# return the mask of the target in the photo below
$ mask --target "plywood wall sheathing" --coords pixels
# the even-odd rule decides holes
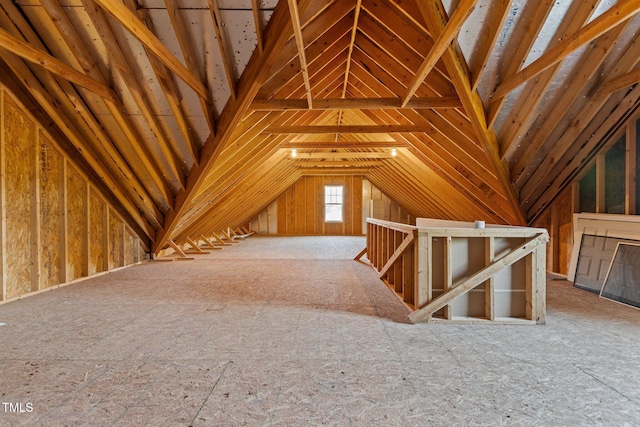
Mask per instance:
[[[87,189],[86,184],[81,175],[72,166],[68,166],[67,171],[67,219],[67,276],[68,280],[73,280],[87,275],[84,269],[84,251],[86,213],[86,193]]]
[[[114,212],[110,210],[109,215],[109,224],[108,228],[109,238],[109,248],[108,252],[110,269],[124,266],[123,265],[123,257],[124,235],[122,225],[118,217]]]
[[[4,247],[12,252],[6,257],[6,295],[8,299],[31,291],[32,272],[31,267],[31,194],[30,173],[34,147],[32,143],[35,133],[35,127],[31,121],[23,115],[15,104],[5,98],[4,118],[5,188],[6,242]]]
[[[60,198],[62,174],[62,166],[63,158],[44,133],[40,132],[39,156],[40,168],[40,243],[41,288],[46,288],[60,283],[60,249],[61,245],[60,238],[61,221],[60,208]]]
[[[101,198],[92,191],[90,195],[90,219],[89,224],[90,236],[90,249],[89,274],[105,271],[105,264],[104,259],[106,255],[105,244],[105,235],[106,231],[104,225],[105,205]]]
[[[2,301],[8,300],[66,283],[110,268],[105,261],[109,239],[105,218],[110,207],[89,181],[87,175],[74,165],[47,132],[37,124],[26,108],[4,91],[0,90],[0,117],[2,124],[0,131],[0,169],[3,169],[0,194],[2,219]],[[116,267],[124,264],[126,254],[128,264],[140,259],[140,238],[129,229],[126,252],[124,248],[124,220],[112,210],[112,222],[116,222],[119,230],[113,237],[118,242]]]

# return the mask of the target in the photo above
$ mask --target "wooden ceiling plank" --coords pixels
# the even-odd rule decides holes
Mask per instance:
[[[186,188],[177,193],[173,210],[167,213],[163,230],[158,235],[152,251],[156,253],[164,248],[185,211],[189,206],[190,200],[198,189],[218,157],[221,151],[227,144],[234,128],[239,122],[255,97],[261,85],[268,76],[270,65],[275,61],[276,55],[284,45],[288,37],[292,32],[291,22],[286,11],[283,6],[276,7],[270,21],[270,25],[265,38],[265,46],[262,52],[255,50],[239,81],[237,97],[228,101],[219,120],[218,132],[209,138],[200,152],[200,161],[196,167],[192,168],[188,176]],[[304,10],[308,1],[304,0],[303,7],[299,5],[300,10]]]
[[[87,74],[97,81],[106,85],[107,80],[97,66],[95,60],[61,6],[57,0],[41,0],[42,6],[58,30],[63,39],[76,59],[82,66]],[[136,161],[141,162],[147,172],[156,184],[158,190],[162,195],[167,206],[171,203],[173,196],[167,183],[161,175],[162,168],[160,162],[150,154],[149,150],[145,150],[141,143],[143,139],[126,115],[126,110],[120,99],[116,97],[116,102],[105,104],[127,138],[128,142],[135,152],[137,157]]]
[[[149,48],[158,58],[165,65],[179,77],[201,97],[211,103],[211,95],[203,83],[187,69],[141,21],[119,0],[88,0],[96,3],[104,10],[115,19],[145,46]]]
[[[146,122],[156,137],[160,149],[165,158],[174,179],[184,188],[184,175],[179,168],[179,160],[178,153],[170,150],[171,145],[167,140],[156,118],[156,115],[147,99],[147,95],[142,87],[141,88],[133,70],[130,65],[130,61],[122,51],[118,42],[102,10],[94,5],[91,0],[81,0],[84,6],[87,14],[95,27],[114,64],[118,70],[127,87]]]
[[[480,32],[479,36],[481,39],[477,53],[474,54],[475,58],[473,64],[470,64],[471,74],[471,90],[476,91],[480,80],[489,60],[493,47],[494,47],[508,15],[511,6],[512,0],[499,0],[491,2],[494,9],[484,24],[485,30]]]
[[[640,11],[640,3],[636,0],[621,0],[571,36],[565,39],[549,50],[536,60],[520,71],[503,82],[496,90],[494,94],[494,100],[505,96],[514,89],[525,82],[530,80],[545,70],[562,60],[585,44],[590,42],[633,16]]]
[[[297,3],[297,0],[288,0],[288,4],[297,48],[301,72],[303,77],[307,100],[309,109],[313,109],[313,101],[311,92],[311,88],[307,66],[307,62],[305,52],[304,42]]]
[[[464,57],[457,46],[457,42],[453,42],[449,48],[444,51],[443,59],[458,93],[461,99],[475,131],[485,152],[489,159],[493,169],[503,188],[504,193],[507,198],[516,219],[516,225],[525,224],[525,217],[519,203],[519,199],[510,183],[509,169],[500,159],[497,139],[494,132],[487,128],[484,106],[477,92],[471,90],[468,73],[465,66]],[[442,4],[439,0],[429,5],[419,3],[421,11],[429,27],[434,34],[440,34],[446,27],[447,18]]]
[[[231,61],[231,56],[229,51],[230,47],[230,43],[228,41],[219,7],[218,0],[208,0],[209,9],[211,14],[218,44],[224,67],[226,77],[229,85],[231,95],[234,99],[237,95],[236,79],[233,65]]]
[[[519,144],[521,145],[525,134],[531,131],[530,126],[534,123],[539,112],[537,107],[543,98],[548,88],[553,82],[557,72],[560,68],[561,63],[557,63],[539,75],[536,79],[525,86],[504,122],[505,124],[498,134],[498,138],[501,142],[501,157],[509,162]],[[585,0],[573,3],[565,18],[558,27],[553,39],[562,40],[579,30],[591,17],[599,0]]]
[[[331,134],[340,133],[349,134],[372,133],[380,134],[399,133],[432,133],[435,131],[433,126],[427,125],[359,125],[337,126],[326,125],[328,126],[272,126],[265,129],[264,133],[279,134]]]
[[[256,32],[257,41],[257,45],[260,52],[262,52],[264,43],[263,38],[263,25],[260,8],[260,0],[252,0],[252,10]]]
[[[107,86],[78,71],[77,70],[45,52],[38,49],[12,35],[5,30],[0,28],[0,47],[34,64],[41,66],[48,71],[73,83],[83,87],[88,90],[113,103],[118,103],[119,99],[113,90]]]
[[[166,9],[168,14],[186,64],[190,72],[197,76],[201,81],[206,82],[206,78],[204,74],[205,67],[200,65],[197,59],[192,53],[194,43],[189,33],[177,0],[164,0]],[[215,117],[212,105],[204,99],[200,97],[199,99],[204,116],[211,133],[215,133]],[[198,161],[197,149],[191,148],[191,150],[195,155],[194,159]],[[183,127],[184,125],[180,124],[181,131],[185,134]],[[180,117],[181,121],[185,121]]]
[[[438,34],[434,42],[434,45],[425,58],[408,87],[406,92],[402,98],[402,107],[406,105],[411,97],[415,94],[418,88],[424,81],[426,77],[431,71],[458,34],[462,26],[475,7],[478,0],[461,0],[454,12]],[[424,7],[423,2],[418,2],[420,8]],[[441,15],[444,16],[444,11],[441,11]]]
[[[332,110],[387,109],[401,109],[401,98],[370,98],[318,99],[313,99],[313,110]],[[295,99],[255,99],[250,108],[255,111],[290,111],[307,109],[308,103],[303,100]],[[423,97],[411,99],[405,108],[414,109],[462,108],[462,103],[458,97]]]
[[[555,4],[555,0],[542,0],[538,2],[530,2],[526,3],[523,11],[523,24],[516,27],[509,43],[515,43],[513,54],[508,58],[504,58],[507,62],[507,67],[500,71],[500,79],[503,80],[507,77],[513,76],[521,68],[529,54],[532,47],[544,25],[549,14]],[[507,97],[505,97],[493,100],[489,105],[488,112],[488,126],[492,128]]]
[[[593,48],[582,62],[577,64],[573,72],[567,76],[567,85],[563,88],[561,97],[554,104],[553,112],[544,120],[544,126],[540,128],[526,145],[525,149],[511,167],[512,177],[515,181],[518,188],[522,189],[527,182],[539,163],[534,158],[538,159],[557,154],[555,147],[557,141],[550,141],[549,138],[565,116],[562,112],[566,112],[583,91],[585,86],[595,74],[607,57],[607,53],[615,46],[617,39],[630,21],[625,21],[601,37],[594,43]]]

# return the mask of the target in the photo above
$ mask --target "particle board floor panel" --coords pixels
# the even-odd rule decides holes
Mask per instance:
[[[406,310],[370,267],[351,260],[365,245],[361,237],[254,237],[188,262],[145,263],[0,306],[0,368],[0,426],[24,425],[47,426],[237,426],[331,426],[606,425],[640,425],[640,311],[601,299],[562,280],[548,280],[548,318],[545,326],[408,324]]]

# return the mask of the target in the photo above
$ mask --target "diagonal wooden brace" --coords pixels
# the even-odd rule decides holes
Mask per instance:
[[[386,274],[389,269],[404,253],[410,247],[413,242],[415,238],[415,230],[413,233],[409,233],[404,239],[400,245],[395,251],[379,272],[379,277],[382,278]]]
[[[483,283],[502,269],[513,264],[531,253],[540,246],[545,245],[549,238],[543,233],[527,241],[505,256],[495,261],[483,269],[473,275],[447,292],[437,297],[428,303],[421,309],[409,315],[410,320],[415,323],[430,319],[435,312],[449,304],[457,297],[466,293]]]

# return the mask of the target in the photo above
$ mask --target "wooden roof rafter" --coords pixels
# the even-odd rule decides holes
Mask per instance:
[[[491,52],[498,39],[501,30],[511,8],[512,0],[499,0],[494,2],[495,12],[488,18],[487,29],[481,35],[482,41],[474,63],[470,64],[471,74],[471,90],[476,91],[482,75],[488,63]]]
[[[34,97],[63,133],[78,150],[82,152],[86,161],[125,207],[137,224],[145,233],[148,238],[153,239],[155,235],[154,227],[161,227],[163,216],[152,198],[93,115],[73,86],[67,80],[56,78],[41,68],[31,69],[18,57],[6,57],[5,61],[18,80],[22,81],[30,94]],[[25,41],[41,50],[45,49],[40,40],[13,3],[9,3],[0,8],[0,26],[16,37],[24,37]],[[116,177],[109,166],[114,164],[121,176]],[[72,120],[64,114],[65,110],[79,113],[71,116]],[[91,144],[87,144],[87,133],[92,135],[89,140]]]
[[[71,67],[40,49],[36,48],[12,35],[5,30],[0,28],[0,48],[4,49],[30,62],[41,66],[48,71],[54,74],[86,89],[113,103],[119,103],[120,101],[116,93],[109,87],[102,83],[95,80]]]
[[[260,15],[260,6],[259,4],[260,0],[252,0],[252,14],[253,14],[255,29],[256,29],[257,47],[261,53],[264,47],[263,34],[263,26],[262,19]]]
[[[521,209],[517,195],[511,186],[509,172],[506,166],[501,162],[498,143],[495,133],[487,127],[486,116],[483,103],[476,91],[472,91],[466,64],[458,46],[457,42],[453,42],[444,50],[443,59],[462,102],[478,138],[503,188],[504,193],[508,200],[516,219],[513,223],[520,224],[526,224],[525,216]],[[448,20],[442,2],[438,0],[432,4],[428,5],[418,1],[419,7],[428,26],[434,35],[440,35],[446,28]]]
[[[453,41],[457,36],[462,26],[473,10],[478,0],[461,0],[454,12],[437,36],[434,41],[434,45],[431,49],[408,86],[407,90],[402,99],[402,106],[405,107],[409,100],[416,92],[418,88],[437,63]],[[423,3],[418,2],[420,9],[425,7]],[[444,11],[441,12],[444,17]]]
[[[496,90],[494,94],[494,100],[499,99],[505,96],[511,91],[523,83],[532,79],[545,70],[558,62],[563,60],[569,55],[585,44],[590,42],[635,15],[640,11],[640,3],[636,0],[621,0],[575,33],[561,42],[523,69],[503,82]]]
[[[617,91],[624,89],[628,89],[633,86],[640,82],[640,69],[636,69],[621,76],[605,81],[598,89],[594,97],[596,99],[610,94]]]
[[[236,98],[229,100],[219,119],[218,132],[207,140],[200,152],[200,162],[188,173],[186,189],[177,193],[173,210],[167,213],[163,230],[158,235],[153,249],[156,253],[164,248],[174,231],[184,212],[188,207],[191,199],[202,183],[223,148],[228,142],[234,128],[242,118],[258,92],[260,87],[268,77],[271,65],[293,31],[291,22],[280,2],[274,11],[268,30],[265,35],[265,44],[262,52],[255,50],[238,84],[238,94]],[[300,10],[304,10],[311,0],[303,0],[298,6]]]
[[[224,29],[224,25],[217,0],[208,0],[209,8],[213,22],[217,40],[221,55],[226,76],[230,90],[231,97],[235,99],[237,95],[236,80],[231,60],[229,44],[226,33]]]
[[[309,76],[303,36],[298,8],[297,0],[288,0],[289,12],[290,12],[294,35],[297,48],[300,65],[300,70],[303,78],[309,110],[313,108],[313,101]]]
[[[378,109],[402,109],[401,98],[362,98],[350,98],[338,99],[334,98],[326,99],[314,99],[312,109],[323,110]],[[251,106],[252,111],[288,111],[308,109],[308,103],[303,100],[295,99],[255,99]],[[449,97],[423,97],[411,99],[403,108],[413,109],[462,108],[462,103],[458,97],[447,96]]]
[[[164,0],[166,9],[183,57],[189,71],[193,74],[200,80],[204,82],[205,78],[203,71],[204,67],[200,64],[192,51],[194,42],[188,31],[177,0]],[[211,133],[215,133],[215,119],[212,105],[206,99],[199,97],[199,102],[208,126]],[[198,160],[198,150],[193,141],[195,138],[190,131],[185,125],[185,120],[178,117],[181,120],[179,124],[181,130],[186,141],[191,141],[189,148],[196,163]],[[172,110],[176,109],[172,106]]]
[[[121,100],[117,97],[115,103],[106,102],[106,106],[123,131],[130,145],[136,153],[138,159],[143,165],[155,183],[164,200],[162,202],[168,206],[173,196],[169,187],[162,174],[162,162],[151,154],[149,150],[145,150],[142,144],[142,138],[136,128],[126,114],[126,109]],[[107,80],[97,66],[95,59],[76,30],[71,23],[68,17],[58,2],[53,0],[42,0],[42,5],[45,11],[54,23],[60,34],[73,53],[75,58],[92,78],[107,85]]]
[[[525,7],[523,13],[526,24],[516,28],[515,35],[511,40],[518,40],[507,66],[501,73],[501,78],[513,76],[520,70],[530,52],[552,9],[555,2],[554,0],[544,0],[538,3],[528,3]],[[506,99],[505,97],[493,101],[493,95],[490,104],[489,102],[487,117],[488,126],[492,128]]]
[[[568,76],[568,84],[563,90],[563,97],[557,101],[555,107],[562,111],[567,110],[581,94],[585,85],[598,71],[602,63],[606,57],[605,53],[613,47],[617,38],[629,22],[625,21],[595,41],[593,47],[575,71]],[[552,144],[546,143],[550,136],[562,119],[562,115],[552,114],[545,120],[546,124],[544,128],[538,130],[530,140],[519,158],[514,163],[512,167],[512,177],[520,189],[528,179],[527,174],[535,170],[535,164],[534,157],[542,157],[552,150]]]
[[[502,159],[514,157],[518,146],[517,141],[521,141],[524,134],[531,132],[530,128],[540,113],[537,107],[559,72],[561,65],[560,61],[537,76],[535,80],[524,86],[505,121],[508,125],[504,126],[497,136],[501,142],[501,155]],[[559,43],[583,27],[592,15],[599,0],[585,0],[581,3],[573,3],[567,12],[566,17],[557,28],[553,38],[559,40]],[[512,175],[515,173],[512,168]],[[589,7],[580,7],[584,5]]]
[[[626,110],[634,107],[639,92],[637,86],[627,94],[616,92],[604,96],[594,97],[593,101],[584,105],[559,139],[554,144],[555,156],[545,156],[538,165],[522,188],[521,197],[523,205],[531,210],[533,205],[539,206],[539,202],[533,202],[545,194],[549,194],[549,188],[560,191],[559,182],[566,183],[570,176],[576,175],[575,169],[584,164],[580,152],[591,154],[599,141],[595,134],[604,135],[608,129],[606,125],[600,125],[604,120],[602,113],[615,108],[615,115],[619,118],[613,121],[618,122],[620,117],[624,117]],[[620,76],[635,68],[640,60],[640,43],[632,43],[617,62],[612,72],[612,76]],[[577,140],[587,140],[588,144],[572,144]],[[587,126],[579,126],[578,122],[587,123]],[[570,165],[576,166],[574,168],[568,167]],[[600,84],[605,86],[606,81]],[[553,180],[553,185],[549,182]]]
[[[120,74],[126,84],[145,120],[153,132],[158,142],[159,147],[174,178],[183,189],[184,183],[184,174],[180,169],[179,164],[180,160],[179,155],[175,149],[172,150],[172,144],[165,135],[163,130],[149,101],[145,95],[145,91],[139,84],[132,69],[115,36],[104,14],[100,8],[93,6],[90,0],[81,0],[85,6],[87,13],[97,30],[101,39]]]
[[[149,30],[144,23],[139,20],[134,13],[129,10],[124,4],[119,1],[113,0],[85,0],[92,1],[97,4],[105,11],[114,18],[146,47],[155,54],[162,63],[170,69],[178,76],[201,97],[210,103],[212,97],[204,84],[185,67],[166,47],[157,37],[154,33]]]

